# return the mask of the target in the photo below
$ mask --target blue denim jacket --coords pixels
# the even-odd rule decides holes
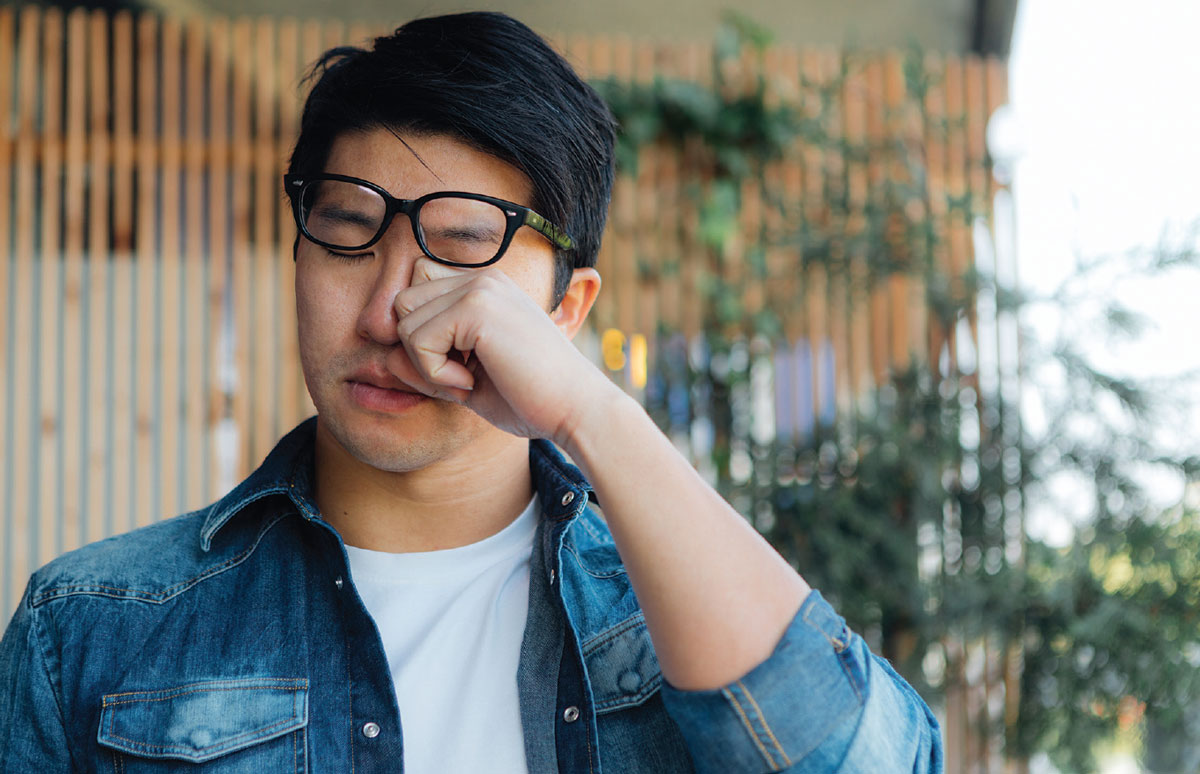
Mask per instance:
[[[340,536],[321,519],[312,497],[313,419],[287,435],[256,472],[211,507],[75,550],[36,572],[0,646],[0,772],[196,772],[364,774],[402,772],[403,728],[378,630],[355,592]],[[530,772],[842,772],[846,774],[941,771],[941,745],[935,720],[918,695],[866,646],[816,592],[805,602],[771,657],[741,679],[717,691],[679,691],[664,682],[638,604],[606,525],[589,507],[589,484],[546,442],[531,443],[531,469],[544,511],[531,564],[530,610],[517,678]]]

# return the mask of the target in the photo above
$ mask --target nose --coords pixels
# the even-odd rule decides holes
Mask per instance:
[[[411,284],[415,264],[423,255],[414,237],[410,223],[405,215],[397,215],[389,225],[384,235],[372,248],[373,257],[372,264],[375,270],[371,288],[360,311],[356,324],[358,334],[363,338],[388,346],[394,346],[400,342],[397,331],[398,319],[394,306],[395,295]]]

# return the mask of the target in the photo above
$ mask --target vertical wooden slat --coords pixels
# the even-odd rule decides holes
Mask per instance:
[[[40,422],[39,506],[32,516],[41,520],[36,561],[39,565],[48,561],[62,550],[61,492],[58,457],[62,440],[59,410],[62,386],[60,370],[62,319],[60,280],[62,270],[61,235],[63,152],[62,118],[63,78],[62,68],[63,20],[60,9],[50,7],[43,15],[41,144],[42,148],[40,213],[41,219],[41,238],[37,249],[40,272],[40,323],[35,341],[36,351],[35,358],[40,361],[40,380],[34,400],[41,406],[36,418]]]
[[[971,230],[975,218],[981,216],[988,200],[988,191],[986,161],[986,132],[985,73],[982,61],[978,55],[968,55],[964,64],[965,114],[964,118],[967,150],[966,172],[970,204],[964,225],[968,245],[963,253],[965,261],[962,271],[966,271],[973,258],[973,248]],[[967,314],[973,341],[978,341],[978,320],[974,304],[969,304]]]
[[[133,181],[134,27],[132,15],[121,11],[114,19],[113,31],[114,81],[113,119],[114,131],[113,224],[114,260],[113,272],[112,327],[113,410],[107,432],[113,437],[108,456],[114,469],[110,472],[111,494],[109,501],[109,531],[125,531],[134,525],[131,479],[135,455],[132,445],[133,413],[134,336],[133,321]]]
[[[846,161],[847,202],[849,211],[846,236],[847,252],[848,313],[850,317],[850,354],[847,364],[851,396],[855,399],[867,390],[872,380],[869,271],[867,264],[868,238],[866,216],[869,186],[868,168],[864,156],[868,141],[867,121],[868,85],[861,58],[855,57],[849,61],[843,89],[844,132],[849,148],[854,151]]]
[[[665,143],[658,145],[658,173],[653,195],[658,209],[658,222],[655,228],[655,250],[658,263],[658,279],[656,291],[658,306],[655,322],[654,340],[661,344],[661,334],[673,335],[680,329],[682,294],[681,278],[679,273],[682,256],[680,248],[681,228],[679,199],[681,195],[680,184],[680,154],[677,148]],[[671,80],[679,80],[681,61],[678,46],[657,45],[654,50],[653,77]]]
[[[969,700],[965,664],[967,649],[960,632],[949,632],[947,637],[946,698],[947,717],[946,740],[946,763],[949,770],[966,771],[971,747],[970,740]],[[955,56],[945,59],[943,88],[945,97],[946,124],[947,192],[949,199],[960,201],[966,192],[966,176],[965,172],[966,148],[964,133],[962,64]],[[948,208],[947,239],[950,284],[953,292],[962,292],[959,280],[967,265],[968,233],[961,210]],[[953,326],[947,333],[950,374],[958,374],[956,332]],[[956,532],[962,526],[952,521],[945,528]],[[954,572],[955,568],[952,564],[947,571]]]
[[[934,54],[926,54],[923,64],[929,84],[923,107],[925,127],[924,137],[927,213],[933,224],[934,238],[929,248],[931,252],[931,271],[942,278],[950,275],[949,252],[947,240],[946,135],[945,93],[943,82],[942,58]],[[947,341],[948,321],[937,318],[933,308],[927,312],[930,317],[928,340],[928,359],[932,369],[938,368]]]
[[[236,380],[232,386],[232,418],[238,434],[234,464],[235,478],[240,478],[251,471],[254,453],[250,429],[253,425],[252,410],[251,343],[253,339],[253,275],[251,271],[253,258],[250,240],[250,219],[252,178],[251,137],[251,98],[252,72],[246,52],[252,51],[253,39],[251,21],[240,19],[234,22],[232,31],[231,94],[231,135],[232,271],[230,278],[232,284],[234,353],[233,372]]]
[[[800,159],[803,153],[803,143],[798,139],[779,163],[778,182],[770,180],[780,198],[779,205],[770,208],[775,223],[771,228],[777,246],[769,253],[778,307],[782,310],[781,321],[784,337],[793,345],[803,333],[802,287],[801,266],[802,248],[800,244],[802,216],[803,172]],[[778,52],[777,71],[782,92],[792,104],[800,104],[802,68],[799,52],[793,49]]]
[[[250,339],[252,369],[247,386],[251,393],[251,414],[253,425],[247,428],[251,435],[250,464],[255,467],[269,452],[276,440],[279,385],[276,379],[278,373],[279,309],[279,285],[276,274],[274,226],[279,187],[275,182],[275,172],[278,167],[278,152],[275,140],[275,61],[273,23],[264,17],[256,23],[254,31],[253,154],[253,220],[252,233],[253,249],[250,253],[254,318],[251,327],[240,334]]]
[[[947,56],[944,63],[944,80],[942,86],[944,92],[947,136],[946,145],[947,176],[946,181],[947,201],[955,203],[953,208],[948,206],[946,232],[950,287],[958,295],[964,289],[961,280],[969,262],[970,236],[963,209],[967,188],[966,162],[967,154],[965,133],[963,67],[961,58]],[[956,330],[952,328],[947,333],[951,373],[958,373]]]
[[[14,336],[15,366],[12,374],[16,377],[13,426],[15,452],[12,461],[13,576],[23,585],[39,552],[37,542],[39,510],[34,509],[39,483],[33,477],[31,460],[40,450],[35,437],[34,394],[38,387],[32,377],[35,364],[33,343],[37,328],[35,294],[34,212],[35,194],[35,124],[38,84],[38,54],[42,17],[39,9],[28,7],[21,11],[18,37],[16,142],[15,157],[15,245],[14,250],[17,299],[15,314]]]
[[[615,239],[610,274],[613,280],[612,296],[616,303],[616,325],[627,337],[638,331],[637,304],[638,291],[637,254],[638,247],[634,233],[637,225],[637,213],[640,203],[636,177],[629,174],[622,174],[617,180],[614,192],[613,219],[619,233]],[[634,49],[631,39],[619,36],[614,42],[612,49],[612,75],[623,83],[633,83],[635,70]]]
[[[920,175],[914,175],[910,164],[905,164],[904,178],[906,190],[902,203],[906,232],[905,240],[910,254],[910,285],[907,297],[907,346],[910,356],[904,363],[905,367],[927,360],[928,325],[929,321],[928,308],[929,276],[931,269],[930,246],[925,230],[919,226],[927,222],[930,215],[925,197],[919,193],[924,183]],[[903,73],[899,80],[904,93],[898,140],[893,146],[906,148],[906,153],[918,155],[925,144],[920,95],[911,91],[920,87],[915,84],[911,87]],[[910,53],[903,60],[898,59],[902,72],[922,65],[919,57]]]
[[[822,387],[820,406],[823,415],[827,409],[835,411],[839,406],[848,408],[850,400],[848,357],[847,286],[845,236],[847,226],[844,213],[839,213],[836,218],[831,213],[829,220],[830,242],[828,254],[829,268],[827,280],[828,314],[828,343],[821,347],[821,356],[818,361]],[[824,156],[824,191],[821,198],[828,203],[845,201],[845,162],[843,147],[846,141],[843,111],[841,107],[842,82],[844,78],[842,60],[838,52],[829,49],[821,51],[830,103],[826,108],[825,122],[830,140]]]
[[[197,17],[187,23],[185,33],[186,61],[184,74],[185,114],[183,157],[184,169],[184,235],[183,258],[184,284],[183,311],[184,319],[182,343],[184,357],[182,378],[184,407],[181,458],[183,473],[180,480],[182,509],[194,509],[204,505],[208,494],[205,476],[208,442],[206,435],[207,379],[210,357],[209,352],[214,336],[208,313],[206,259],[204,236],[205,140],[205,67],[207,40],[207,24]]]
[[[869,97],[867,115],[867,139],[869,150],[867,170],[868,174],[868,201],[877,214],[884,211],[886,202],[886,167],[883,160],[883,150],[887,141],[883,100],[884,90],[884,76],[882,64],[878,59],[872,59],[866,66],[865,78]],[[870,299],[869,304],[872,385],[876,387],[883,385],[886,379],[889,359],[888,321],[888,303],[886,286],[877,279],[877,267],[869,264]],[[883,235],[877,230],[871,235],[876,242],[867,248],[876,253],[883,249],[879,242]]]
[[[231,194],[229,168],[230,161],[229,96],[231,65],[230,57],[229,26],[224,19],[213,19],[209,32],[208,82],[209,90],[207,94],[209,150],[207,204],[208,218],[208,285],[206,303],[210,346],[206,357],[208,361],[203,389],[206,406],[206,441],[209,450],[204,463],[207,473],[203,500],[215,498],[235,482],[229,480],[219,442],[219,432],[227,418],[226,375],[228,368],[224,348],[227,334],[226,297],[231,279],[228,270],[229,204],[237,194]]]
[[[135,525],[145,525],[155,518],[156,492],[161,485],[161,462],[156,453],[155,442],[160,426],[161,385],[156,368],[156,345],[160,340],[157,317],[159,268],[157,239],[159,232],[158,206],[159,198],[158,110],[160,103],[158,84],[158,45],[159,17],[145,13],[138,19],[137,32],[137,182],[135,288],[136,318],[133,481],[132,504]]]
[[[280,434],[298,423],[304,416],[299,399],[304,387],[298,349],[294,287],[295,269],[292,253],[292,238],[296,231],[286,201],[276,194],[277,237],[274,245],[275,279],[279,301],[279,381],[278,398],[279,426],[276,432]],[[281,190],[280,174],[284,171],[293,141],[298,132],[300,67],[299,58],[299,28],[295,22],[287,20],[280,23],[277,60],[279,65],[277,94],[279,117],[277,152],[278,162],[272,181],[276,193]]]
[[[91,216],[89,220],[87,273],[89,294],[87,325],[88,333],[85,354],[88,377],[86,410],[88,433],[86,487],[86,527],[81,541],[90,542],[106,534],[105,512],[110,503],[111,472],[108,450],[110,435],[108,424],[114,402],[109,386],[114,364],[109,356],[110,340],[109,323],[111,311],[110,273],[111,264],[109,222],[111,203],[109,191],[112,169],[112,149],[109,112],[112,100],[109,78],[109,17],[104,11],[93,11],[89,20],[89,162],[91,181],[87,188],[87,206]]]
[[[4,255],[4,264],[0,268],[6,286],[0,290],[0,302],[5,306],[0,312],[0,365],[3,369],[0,379],[0,497],[0,558],[4,569],[0,573],[0,603],[6,611],[15,604],[25,579],[15,576],[14,509],[10,506],[14,485],[11,477],[12,463],[15,449],[11,432],[15,418],[9,401],[22,390],[16,382],[13,339],[17,293],[15,261],[11,249],[12,163],[13,159],[11,121],[0,121],[0,255]],[[0,41],[7,43],[0,51],[0,106],[7,108],[12,105],[13,51],[9,45],[14,39],[14,13],[12,7],[0,7]]]
[[[638,205],[636,212],[636,228],[633,239],[637,293],[636,323],[632,332],[644,335],[650,343],[649,358],[654,358],[658,310],[658,290],[663,285],[660,277],[663,261],[657,238],[662,227],[656,189],[663,155],[668,151],[657,143],[644,148],[640,154],[639,169],[636,185]],[[653,82],[655,62],[654,50],[651,44],[641,40],[633,46],[633,82],[646,88]]]
[[[696,195],[691,195],[681,202],[683,227],[681,280],[684,302],[682,314],[682,329],[689,342],[703,330],[706,301],[702,280],[706,268],[708,247],[700,241],[700,217]],[[682,162],[685,177],[682,186],[696,194],[705,184],[704,149],[696,137],[685,141],[682,151]],[[710,50],[702,44],[696,43],[684,46],[681,75],[685,80],[702,83],[709,79]]]
[[[73,549],[83,543],[81,514],[88,504],[81,497],[86,491],[82,463],[86,455],[85,437],[83,421],[89,393],[84,380],[83,355],[87,330],[83,320],[84,288],[84,182],[86,171],[86,143],[88,34],[86,10],[76,9],[69,14],[67,27],[66,158],[64,221],[63,350],[63,384],[62,438],[63,448],[60,489],[63,499],[64,532],[61,550]]]
[[[900,371],[907,367],[910,358],[909,341],[910,325],[908,299],[912,279],[908,271],[896,271],[887,278],[888,311],[889,315],[888,339],[889,363],[893,371]],[[885,132],[889,139],[901,137],[905,91],[902,62],[894,51],[885,57],[883,63]],[[904,228],[904,200],[898,192],[888,197],[887,226],[884,237],[887,241],[887,251],[898,258],[904,257],[911,264],[911,254]],[[893,189],[899,189],[908,183],[904,159],[893,151],[889,160],[888,179]]]
[[[805,333],[810,350],[811,376],[811,405],[799,407],[809,416],[817,416],[823,389],[821,353],[828,336],[828,273],[826,265],[819,260],[806,259],[804,302],[806,312]],[[806,224],[813,233],[827,234],[829,225],[829,208],[824,199],[825,185],[824,158],[819,144],[806,145],[802,158],[805,208],[804,216]],[[825,123],[825,106],[821,91],[826,87],[829,74],[827,70],[828,60],[819,50],[807,50],[802,57],[802,82],[810,85],[805,89],[809,117]]]
[[[181,353],[186,350],[192,335],[183,324],[183,271],[181,251],[180,214],[181,139],[180,135],[182,34],[180,22],[168,16],[162,21],[161,66],[161,133],[159,143],[161,149],[160,170],[160,237],[158,260],[161,283],[155,299],[158,309],[158,356],[153,367],[158,371],[160,412],[156,427],[162,483],[157,501],[152,504],[152,520],[167,518],[183,510],[179,487],[182,470],[180,458],[181,415],[185,398],[181,391]]]

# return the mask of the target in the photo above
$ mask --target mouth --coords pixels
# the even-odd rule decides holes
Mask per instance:
[[[429,399],[423,394],[415,391],[386,371],[372,370],[362,370],[349,377],[346,382],[352,400],[362,408],[370,411],[386,413],[401,413]]]

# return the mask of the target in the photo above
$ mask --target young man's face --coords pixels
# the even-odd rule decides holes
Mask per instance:
[[[412,283],[458,271],[480,271],[442,266],[426,258],[415,240],[408,217],[397,213],[381,240],[352,259],[336,255],[301,236],[297,251],[296,284],[299,345],[305,380],[319,415],[318,435],[335,442],[358,460],[384,471],[412,471],[454,456],[471,459],[472,448],[485,455],[498,431],[468,408],[422,396],[384,369],[386,355],[400,347],[393,301],[398,292]],[[341,135],[333,145],[323,172],[351,176],[373,182],[399,198],[414,199],[431,192],[449,190],[484,194],[528,206],[531,202],[531,185],[523,173],[507,163],[446,136],[403,134],[406,145],[384,128]],[[553,286],[554,258],[552,245],[530,228],[521,228],[495,267],[507,274],[536,301],[549,311]]]

